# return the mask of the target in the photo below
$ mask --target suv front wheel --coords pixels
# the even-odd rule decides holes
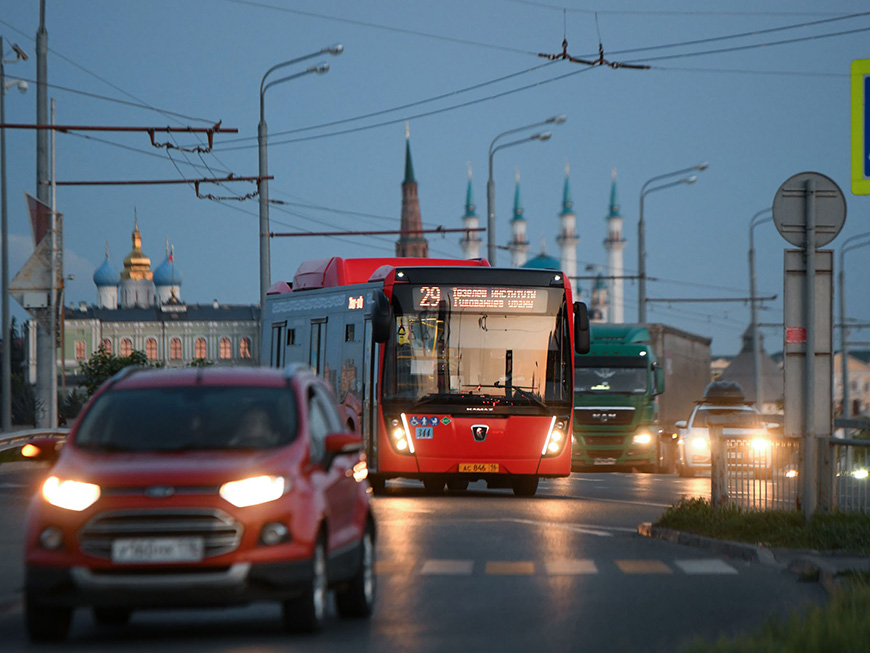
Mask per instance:
[[[297,597],[284,601],[282,606],[283,612],[283,622],[286,629],[292,632],[316,632],[321,629],[325,617],[328,594],[327,559],[325,536],[321,533],[316,542],[312,562],[313,572],[311,580],[307,583],[302,593]]]
[[[41,604],[28,597],[25,601],[25,616],[26,628],[29,638],[35,642],[57,642],[65,639],[70,631],[73,610],[67,607],[51,606]]]

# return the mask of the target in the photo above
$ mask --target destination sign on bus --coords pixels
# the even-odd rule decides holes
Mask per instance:
[[[485,286],[443,286],[431,285],[412,288],[414,307],[420,311],[437,310],[441,307],[459,310],[491,310],[509,313],[547,313],[548,290],[541,288]]]

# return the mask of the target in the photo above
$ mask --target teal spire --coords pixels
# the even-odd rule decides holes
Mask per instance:
[[[405,172],[404,184],[412,183],[416,183],[413,167],[410,148],[410,136],[409,123],[406,121],[406,149]]]
[[[477,217],[473,194],[471,166],[469,162],[468,167],[468,182],[464,217],[468,218]]]
[[[609,213],[608,217],[614,218],[617,217],[621,217],[619,210],[619,206],[617,194],[616,173],[615,167],[612,171],[612,182]]]
[[[520,184],[520,175],[518,169],[516,172],[516,184],[514,206],[514,211],[513,209],[514,216],[511,220],[524,220],[523,213],[523,209],[521,197]]]
[[[565,171],[565,177],[563,195],[563,201],[561,215],[574,214],[570,187],[569,176],[569,166],[566,162]]]

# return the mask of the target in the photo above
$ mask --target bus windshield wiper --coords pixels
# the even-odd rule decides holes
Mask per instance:
[[[527,399],[531,402],[536,404],[542,407],[546,408],[547,406],[544,402],[531,392],[528,391],[518,386],[513,386],[514,393],[518,394]]]
[[[464,398],[463,396],[457,393],[452,393],[446,392],[444,393],[431,393],[415,400],[413,405],[417,406],[434,403],[460,403]]]

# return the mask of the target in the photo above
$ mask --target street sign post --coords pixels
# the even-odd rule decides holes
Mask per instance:
[[[787,251],[785,258],[784,300],[785,316],[784,346],[785,362],[784,374],[786,434],[804,436],[801,474],[803,491],[802,502],[805,516],[808,520],[818,508],[819,496],[820,460],[826,460],[826,450],[820,450],[819,442],[830,436],[832,408],[832,302],[833,268],[831,250],[820,251],[821,267],[817,264],[817,249],[831,242],[842,229],[846,215],[845,199],[841,190],[830,178],[815,172],[805,172],[791,177],[782,184],[776,193],[772,207],[774,223],[782,236],[791,244],[803,247],[803,251]],[[803,406],[803,421],[799,422],[797,406]]]
[[[867,99],[870,95],[870,59],[853,60],[851,67],[851,101],[852,163],[851,167],[852,189],[853,194],[860,195],[870,194],[870,104]]]

